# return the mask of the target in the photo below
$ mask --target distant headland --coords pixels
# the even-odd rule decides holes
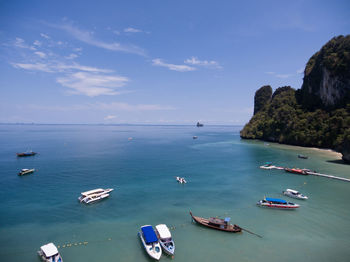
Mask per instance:
[[[289,86],[279,87],[273,93],[271,86],[267,85],[262,87],[256,91],[254,99],[254,115],[240,132],[240,136],[245,139],[258,139],[293,145],[324,148],[330,148],[342,153],[343,161],[350,163],[350,35],[333,38],[311,57],[305,67],[302,88],[295,90]]]

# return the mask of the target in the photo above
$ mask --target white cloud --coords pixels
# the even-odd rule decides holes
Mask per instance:
[[[182,72],[192,71],[196,70],[196,68],[186,65],[179,65],[164,63],[161,59],[157,58],[152,60],[152,65],[157,66],[165,67],[169,69],[170,70]]]
[[[73,53],[69,54],[71,55],[64,57],[67,59],[72,60],[78,57],[79,56]]]
[[[116,30],[114,30],[113,33],[117,35],[120,35],[120,31]]]
[[[184,63],[199,66],[209,67],[218,68],[216,69],[222,68],[217,61],[214,61],[200,60],[196,57],[191,57],[190,59],[186,59],[184,62]]]
[[[270,72],[265,72],[266,74],[275,75],[276,73],[272,71],[268,71]]]
[[[80,48],[74,48],[73,51],[78,52],[80,52],[84,49]]]
[[[16,47],[26,49],[35,50],[37,49],[33,46],[30,46],[26,44],[24,40],[22,38],[16,37],[16,39],[14,45]]]
[[[63,30],[70,34],[75,38],[87,44],[105,49],[113,51],[119,51],[127,53],[131,53],[140,55],[144,56],[145,55],[145,51],[141,48],[137,46],[129,44],[130,45],[124,45],[117,42],[109,43],[99,40],[94,37],[93,32],[85,31],[78,28],[70,24],[66,23],[67,24],[59,25],[50,25],[52,26]]]
[[[125,77],[114,75],[108,75],[96,73],[86,72],[75,72],[77,73],[68,74],[64,77],[60,77],[56,79],[58,83],[66,87],[73,89],[72,94],[82,94],[91,97],[102,95],[116,95],[121,93],[117,92],[114,88],[120,87],[124,86],[129,79]]]
[[[38,51],[37,52],[33,52],[41,58],[45,58],[46,56],[46,54],[42,52]]]
[[[288,78],[292,76],[292,74],[276,74],[275,76],[278,78],[284,78],[282,79]]]
[[[126,29],[125,27],[124,32],[129,33],[138,33],[142,32],[142,30],[130,27],[127,28]]]
[[[50,39],[50,38],[47,34],[41,33],[40,32],[40,36],[46,39]]]
[[[111,120],[117,118],[117,116],[115,115],[106,115],[108,116],[104,117],[104,120]]]
[[[49,65],[42,63],[36,63],[32,64],[24,63],[12,63],[12,66],[16,67],[14,68],[19,68],[32,71],[38,71],[49,72],[53,72]]]
[[[40,41],[36,40],[35,40],[33,44],[33,45],[37,46],[41,46],[42,43]]]

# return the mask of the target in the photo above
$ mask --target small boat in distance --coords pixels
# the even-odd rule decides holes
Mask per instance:
[[[203,124],[199,122],[197,122],[196,126],[199,127],[203,127]]]
[[[226,219],[216,218],[212,217],[208,219],[199,217],[193,215],[191,211],[190,210],[190,214],[193,220],[197,223],[206,227],[208,227],[210,228],[228,232],[237,233],[242,231],[242,228],[237,225],[233,225],[229,223],[230,219],[229,217],[225,218]]]
[[[283,169],[287,172],[301,175],[308,175],[308,171],[306,170],[301,169],[297,168],[287,168]]]
[[[38,254],[43,261],[46,262],[63,262],[63,260],[57,249],[57,247],[52,243],[48,243],[48,244],[41,246],[40,251],[39,249]]]
[[[193,136],[193,139],[197,139],[199,137],[197,136]]]
[[[289,189],[284,190],[286,191],[282,191],[283,194],[289,197],[299,199],[305,200],[309,198],[308,197],[295,190]]]
[[[159,239],[159,242],[164,251],[169,255],[174,255],[175,249],[175,244],[173,240],[170,232],[168,228],[165,224],[160,224],[156,226],[156,232]]]
[[[184,177],[178,177],[177,175],[176,179],[178,183],[179,182],[181,184],[186,184],[187,182]]]
[[[34,172],[36,170],[34,169],[21,169],[21,171],[17,174],[20,176],[30,174]]]
[[[150,257],[154,259],[159,260],[162,254],[162,250],[158,240],[158,238],[152,226],[150,225],[145,225],[141,227],[141,232],[137,232],[145,249],[147,253]]]
[[[303,155],[299,154],[298,157],[299,158],[304,159],[308,159],[308,156]]]
[[[31,151],[28,151],[20,153],[16,153],[17,157],[22,157],[33,156],[37,154],[37,153],[30,150]]]
[[[277,167],[273,165],[272,164],[271,162],[267,162],[263,165],[259,167],[262,169],[274,169]]]
[[[262,207],[266,207],[280,209],[294,209],[300,207],[298,206],[300,205],[289,202],[288,202],[282,199],[268,198],[266,198],[257,202],[257,205]]]
[[[102,200],[109,197],[109,193],[115,189],[109,188],[111,189],[107,189],[97,188],[99,189],[89,190],[91,191],[82,192],[80,197],[78,199],[79,201],[87,204],[94,203],[98,201]]]

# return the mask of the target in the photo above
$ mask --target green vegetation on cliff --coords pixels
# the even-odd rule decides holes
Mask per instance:
[[[350,162],[350,35],[336,37],[331,40],[309,59],[305,69],[302,89],[296,90],[288,86],[277,88],[271,97],[271,87],[265,86],[259,89],[255,95],[255,100],[254,115],[241,131],[240,134],[242,138],[253,139],[259,139],[294,145],[309,146],[314,146],[335,149],[343,153],[343,159]]]

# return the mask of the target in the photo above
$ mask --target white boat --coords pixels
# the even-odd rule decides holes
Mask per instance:
[[[182,184],[186,184],[188,182],[184,179],[186,178],[180,177],[176,177],[177,182],[178,182]]]
[[[175,244],[173,240],[170,232],[168,228],[165,224],[160,224],[156,226],[156,232],[159,239],[159,242],[164,251],[169,255],[174,255],[175,249]]]
[[[141,232],[138,232],[138,234],[146,251],[150,257],[154,259],[159,260],[162,254],[162,250],[156,234],[151,225],[145,225],[141,227]]]
[[[292,198],[300,199],[304,200],[308,199],[308,197],[295,190],[290,189],[286,189],[286,190],[282,192],[285,195]]]
[[[43,261],[48,262],[63,262],[63,260],[57,249],[57,247],[52,243],[48,243],[48,244],[41,246],[40,251],[39,249],[38,254]]]
[[[30,174],[34,172],[36,170],[34,169],[21,169],[21,171],[17,174],[20,176]]]
[[[92,190],[84,192],[83,193],[82,191],[81,196],[77,199],[81,202],[88,204],[96,202],[104,199],[109,197],[109,193],[115,189],[109,188],[111,189],[105,189],[99,188],[97,189]]]

